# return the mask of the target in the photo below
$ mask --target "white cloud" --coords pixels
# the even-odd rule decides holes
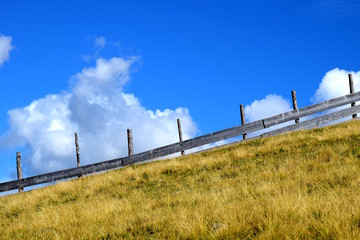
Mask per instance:
[[[106,45],[106,41],[105,37],[101,36],[100,37],[96,37],[94,41],[95,46],[101,48],[105,46]]]
[[[293,110],[292,109],[290,105],[290,102],[279,95],[274,95],[270,94],[265,97],[265,98],[260,100],[256,100],[249,105],[245,106],[245,116],[247,120],[247,122],[251,122],[268,117],[274,116],[274,115],[289,111]]]
[[[125,60],[121,58],[111,58],[110,60],[106,60],[101,58],[96,61],[96,67],[85,68],[79,73],[74,76],[76,84],[73,90],[74,93],[79,96],[87,96],[91,95],[92,100],[95,101],[97,100],[93,96],[106,96],[112,93],[115,93],[122,90],[122,86],[129,80],[129,69],[131,65],[136,61],[135,57]]]
[[[335,69],[328,71],[322,79],[317,90],[311,100],[313,103],[317,103],[321,102],[338,97],[349,94],[350,93],[349,80],[348,74],[352,74],[353,81],[354,87],[354,91],[360,91],[360,71],[356,72],[343,70],[336,67]],[[324,125],[328,125],[350,120],[351,116],[343,118]],[[323,112],[323,114],[333,112],[350,106],[348,104],[347,106],[343,106],[326,111]]]
[[[0,66],[6,61],[9,59],[9,54],[13,47],[11,44],[12,41],[12,37],[8,36],[0,35]]]
[[[292,107],[290,106],[290,102],[279,95],[269,94],[264,99],[258,100],[253,101],[250,105],[246,105],[244,110],[245,112],[245,117],[247,123],[262,119],[276,115],[282,113],[287,112],[292,110]],[[267,129],[261,130],[248,134],[248,137],[258,136],[263,133],[291,124],[291,122],[286,122],[288,123],[281,124]]]
[[[135,95],[122,91],[123,86],[129,79],[129,70],[132,64],[137,59],[110,58],[112,59],[97,59],[95,67],[84,68],[80,73],[74,75],[72,79],[73,85],[68,93],[50,95],[34,101],[26,107],[8,111],[10,129],[0,140],[3,147],[17,146],[21,145],[26,147],[30,153],[28,157],[24,157],[25,167],[32,174],[57,170],[76,166],[74,138],[74,132],[78,131],[79,137],[81,164],[87,164],[127,155],[127,145],[126,128],[132,128],[135,153],[158,147],[178,141],[177,125],[176,118],[181,119],[184,140],[193,137],[197,131],[196,126],[190,115],[188,109],[180,107],[174,110],[167,109],[154,111],[144,108]]]
[[[354,88],[355,91],[360,91],[360,71],[356,72],[351,71],[341,70],[338,68],[336,68],[326,73],[321,82],[319,86],[311,100],[311,101],[315,103],[342,96],[350,93],[349,86],[349,81],[348,74],[351,73],[353,78]]]

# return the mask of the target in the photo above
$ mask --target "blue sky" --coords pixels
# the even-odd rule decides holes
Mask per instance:
[[[126,127],[132,127],[134,134],[135,152],[176,141],[176,118],[180,117],[184,122],[183,129],[187,138],[234,126],[240,124],[239,103],[247,106],[247,121],[288,110],[290,105],[291,91],[296,89],[299,107],[345,93],[334,83],[339,79],[347,84],[345,77],[348,72],[353,72],[356,77],[354,87],[358,86],[360,42],[360,0],[276,1],[256,0],[252,1],[78,1],[5,1],[1,3],[0,26],[0,36],[9,43],[0,62],[0,181],[15,178],[15,152],[23,152],[25,176],[76,165],[72,136],[74,131],[79,131],[81,152],[84,164],[126,154]],[[255,104],[264,103],[264,109],[254,110]]]

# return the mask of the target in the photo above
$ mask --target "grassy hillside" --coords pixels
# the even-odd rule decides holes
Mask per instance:
[[[139,165],[58,184],[54,186],[28,192],[0,198],[0,239],[7,239],[145,239],[237,238],[243,239],[266,238],[337,238],[354,239],[360,237],[360,121],[352,121],[347,123],[321,129],[300,132],[269,138],[245,142],[229,147],[170,160]]]

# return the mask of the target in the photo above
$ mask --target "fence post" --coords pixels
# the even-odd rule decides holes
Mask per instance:
[[[76,151],[77,165],[78,169],[80,166],[80,155],[79,150],[78,135],[76,131],[75,133],[75,141]],[[80,178],[82,175],[79,175]]]
[[[297,111],[298,109],[297,105],[296,92],[297,91],[293,90],[291,91],[293,106],[294,111]],[[296,124],[299,123],[299,118],[295,119],[295,122]]]
[[[80,155],[79,150],[78,135],[76,131],[75,133],[75,141],[76,151],[77,163],[77,167],[80,167]]]
[[[244,108],[243,104],[240,104],[240,111],[241,121],[241,125],[244,125],[246,123],[245,120],[245,115]],[[247,138],[247,133],[243,134],[243,140],[246,140]]]
[[[127,129],[128,146],[128,155],[131,156],[134,154],[133,143],[132,133],[132,129]]]
[[[179,118],[177,118],[177,124],[178,128],[179,140],[180,144],[183,140],[182,133],[181,123]],[[182,156],[186,155],[185,154],[184,150],[182,150],[181,153]]]
[[[348,74],[349,81],[350,93],[350,94],[354,93],[354,87],[353,83],[352,74]],[[357,118],[357,114],[353,114],[352,117],[353,119]],[[353,102],[352,104],[351,102],[351,107],[354,107],[355,106],[355,102]]]
[[[23,178],[22,169],[21,158],[21,154],[22,153],[18,152],[16,154],[16,160],[17,170],[17,174],[18,180],[24,179]],[[19,180],[19,187],[18,192],[20,193],[24,191],[24,189],[25,188],[21,187],[21,185]]]

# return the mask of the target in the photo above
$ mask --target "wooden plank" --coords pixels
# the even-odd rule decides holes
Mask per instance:
[[[240,109],[241,121],[241,125],[242,125],[246,124],[245,119],[244,105],[242,104],[240,104]],[[243,134],[243,140],[246,140],[247,138],[247,134],[245,134],[247,133]]]
[[[79,167],[40,175],[23,179],[20,181],[13,181],[4,183],[0,183],[0,192],[7,191],[18,188],[19,184],[25,187],[61,180],[87,174],[118,168],[131,164],[147,161],[152,159],[166,156],[178,152],[192,148],[215,142],[240,135],[244,133],[259,130],[264,128],[261,120],[244,125],[231,128],[220,131],[184,141],[181,143],[176,143],[150,150],[142,153],[132,155],[134,156],[115,159],[107,161]]]
[[[19,186],[26,187],[45,183],[57,181],[75,177],[82,175],[90,174],[107,170],[118,168],[122,168],[123,166],[122,162],[122,158],[112,160],[103,162],[82,166],[78,168],[74,168],[48,173],[26,178],[20,180],[16,180],[2,183],[0,183],[0,192],[8,191],[19,188]]]
[[[294,90],[292,90],[291,95],[292,95],[293,109],[293,110],[297,112],[298,109],[297,104],[296,91]],[[296,124],[299,123],[299,118],[296,118],[295,121]]]
[[[20,184],[25,187],[51,182],[57,181],[74,177],[81,175],[89,174],[122,167],[126,165],[142,162],[156,158],[161,157],[181,151],[182,148],[187,149],[198,146],[201,146],[214,141],[219,140],[238,135],[237,131],[242,131],[241,128],[236,127],[229,129],[232,131],[221,131],[203,136],[185,141],[185,146],[180,146],[180,143],[177,143],[151,150],[142,153],[136,154],[131,157],[126,157],[98,163],[87,165],[80,167],[49,173],[27,178],[25,178],[20,181],[13,181],[2,183],[0,183],[0,192],[12,190],[18,188]],[[257,121],[257,122],[250,124],[243,130],[245,131],[250,129],[263,128],[262,121]]]
[[[276,135],[292,131],[306,129],[312,128],[320,125],[346,117],[352,115],[352,114],[360,112],[360,105],[357,106],[341,110],[327,114],[308,120],[300,123],[288,126],[268,132],[261,135],[263,137],[273,136]]]
[[[22,179],[19,181],[13,181],[2,183],[0,183],[0,192],[12,190],[18,188],[20,184],[25,187],[71,178],[80,175],[84,175],[122,167],[126,165],[142,162],[161,157],[192,148],[240,135],[243,133],[263,129],[263,124],[261,120],[244,125],[220,131],[184,141],[181,143],[176,143],[165,146],[134,155],[130,157],[119,158],[103,162],[82,166],[78,168],[73,168],[40,175]]]
[[[280,124],[289,121],[299,118],[314,114],[320,112],[328,110],[351,103],[351,102],[355,102],[360,100],[360,92],[355,92],[355,93],[336,98],[320,103],[298,109],[298,111],[292,111],[276,115],[276,116],[271,117],[264,119],[263,119],[265,127],[266,128]]]
[[[165,146],[134,155],[132,158],[124,158],[123,161],[124,166],[127,165],[149,160],[152,159],[161,157],[175,153],[179,152],[182,150],[186,150],[197,147],[212,143],[233,137],[238,136],[244,133],[249,132],[255,131],[263,129],[263,124],[261,120],[259,120],[248,124],[227,129],[213,133],[186,140],[180,143],[176,143]]]

